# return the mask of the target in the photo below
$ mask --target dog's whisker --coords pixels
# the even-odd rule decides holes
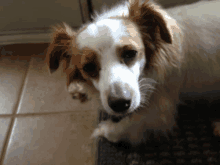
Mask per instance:
[[[141,78],[139,81],[139,83],[143,83],[141,82],[146,81],[146,83],[158,83],[156,81],[150,78]]]
[[[142,85],[138,88],[143,89],[141,88],[146,89],[154,89],[156,88],[150,85]]]
[[[140,93],[146,94],[147,95],[155,91],[155,89],[151,89],[147,88],[149,89],[140,89]]]

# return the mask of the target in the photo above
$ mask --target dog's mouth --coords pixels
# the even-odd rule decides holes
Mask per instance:
[[[109,118],[114,122],[116,123],[119,122],[124,118],[130,116],[134,113],[137,113],[139,109],[138,107],[137,109],[132,112],[120,115],[116,116],[117,115],[109,115],[108,113]]]

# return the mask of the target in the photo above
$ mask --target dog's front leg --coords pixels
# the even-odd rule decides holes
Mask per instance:
[[[153,134],[155,138],[160,137],[165,135],[166,136],[167,131],[170,131],[175,124],[175,120],[174,115],[176,109],[174,105],[166,99],[164,97],[157,101],[164,101],[159,103],[162,103],[160,104],[153,104],[149,107],[141,110],[136,113],[134,113],[130,116],[123,118],[120,122],[116,123],[115,123],[110,120],[104,121],[100,123],[97,129],[96,128],[92,136],[93,137],[104,137],[108,139],[109,141],[114,142],[118,142],[122,140],[127,140],[133,144],[138,144],[144,141],[148,140],[149,136]]]
[[[129,123],[129,119],[128,117],[124,117],[120,122],[116,123],[109,119],[106,121],[102,121],[94,131],[92,135],[92,138],[104,137],[108,139],[110,141],[115,143],[121,140],[122,139],[125,132],[125,128],[128,127]]]

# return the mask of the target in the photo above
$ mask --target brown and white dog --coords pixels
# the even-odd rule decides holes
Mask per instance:
[[[121,140],[128,140],[133,144],[137,144],[147,139],[151,132],[154,132],[155,137],[172,129],[175,122],[174,114],[176,113],[176,106],[180,101],[204,99],[211,101],[217,99],[212,94],[216,91],[220,91],[220,2],[213,1],[197,3],[165,10],[155,3],[147,0],[142,3],[141,0],[130,0],[129,2],[125,2],[108,11],[96,16],[92,22],[85,25],[77,31],[75,31],[65,24],[54,28],[53,39],[49,47],[46,59],[51,71],[57,69],[61,61],[65,62],[63,68],[67,75],[67,87],[69,92],[83,101],[89,96],[89,88],[95,88],[99,93],[101,102],[105,111],[109,114],[122,118],[118,123],[108,120],[100,123],[98,127],[93,133],[92,137],[104,137],[113,142],[117,142]]]

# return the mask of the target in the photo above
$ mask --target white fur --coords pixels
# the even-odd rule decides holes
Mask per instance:
[[[128,2],[124,2],[124,3],[117,5],[111,9],[109,10],[105,8],[104,7],[100,15],[97,13],[95,13],[95,18],[94,16],[95,21],[106,19],[111,18],[109,17],[123,16],[127,16],[129,12],[128,8],[129,4]]]
[[[115,19],[105,19],[93,23],[89,25],[86,29],[79,34],[77,38],[77,42],[79,46],[79,48],[88,47],[93,49],[97,51],[102,50],[103,52],[105,48],[109,48],[113,46],[113,45],[120,44],[120,38],[127,35],[126,28],[123,24],[121,20]]]
[[[99,74],[99,78],[100,77],[98,82],[93,79],[93,84],[100,93],[101,100],[105,110],[110,114],[118,115],[109,107],[107,100],[108,96],[106,93],[113,88],[112,84],[119,83],[121,88],[125,88],[130,91],[132,96],[131,105],[127,112],[129,113],[135,110],[140,104],[141,99],[141,95],[139,89],[138,78],[139,80],[140,73],[146,62],[145,57],[140,61],[136,62],[133,66],[129,67],[121,63],[116,54],[116,46],[121,45],[122,37],[131,37],[127,30],[127,28],[124,24],[123,20],[119,19],[109,19],[106,17],[112,16],[116,16],[119,12],[128,14],[128,10],[127,6],[121,6],[114,9],[105,15],[100,16],[95,22],[91,24],[84,30],[78,35],[76,40],[78,45],[80,49],[87,47],[92,49],[96,51],[100,56],[100,60],[101,70]],[[140,47],[144,43],[139,43]],[[120,7],[122,7],[122,12]]]

